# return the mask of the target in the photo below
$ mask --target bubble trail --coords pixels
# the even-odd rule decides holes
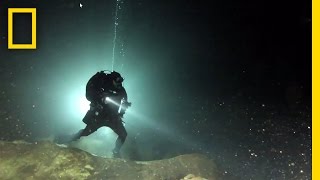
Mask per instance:
[[[116,0],[116,8],[115,12],[114,27],[114,32],[113,45],[112,60],[112,71],[114,70],[115,56],[116,42],[117,38],[117,34],[118,18],[118,13],[120,0]]]

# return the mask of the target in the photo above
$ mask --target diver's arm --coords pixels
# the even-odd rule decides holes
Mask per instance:
[[[123,87],[122,89],[122,99],[123,99],[126,106],[127,107],[131,106],[131,104],[132,103],[128,102],[128,99],[126,91]]]
[[[131,106],[131,103],[128,102],[128,99],[126,91],[123,87],[120,92],[120,96],[121,95],[123,100],[122,104],[123,108],[121,110],[120,115],[122,116],[124,115],[127,108]]]
[[[123,98],[127,103],[128,96],[127,98],[127,94],[125,88],[122,88],[122,94]]]

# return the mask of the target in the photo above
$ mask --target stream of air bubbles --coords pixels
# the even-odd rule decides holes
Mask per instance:
[[[114,21],[114,31],[113,44],[112,59],[112,71],[114,70],[115,56],[116,43],[117,39],[117,35],[118,19],[118,11],[120,8],[120,4],[121,0],[116,0],[115,16]]]

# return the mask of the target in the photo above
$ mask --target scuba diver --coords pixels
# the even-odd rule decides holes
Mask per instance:
[[[122,85],[123,80],[124,80],[118,72],[113,71],[110,73],[105,73],[105,71],[100,71],[90,78],[86,86],[86,96],[87,100],[91,102],[90,108],[87,112],[82,121],[86,124],[85,128],[81,130],[72,137],[71,141],[74,141],[80,139],[80,137],[90,135],[101,127],[106,126],[111,128],[118,136],[116,142],[115,147],[112,152],[114,157],[120,157],[120,149],[125,141],[127,133],[124,127],[122,119],[124,114],[126,110],[132,104],[127,101],[127,94],[125,89]]]

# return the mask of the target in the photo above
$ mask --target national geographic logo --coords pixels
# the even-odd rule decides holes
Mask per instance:
[[[36,8],[8,8],[8,49],[36,49]],[[32,23],[31,30],[31,44],[16,43],[15,44],[13,40],[14,38],[14,29],[12,28],[17,28],[19,27],[14,27],[14,16],[12,15],[16,14],[17,13],[31,14],[31,19]]]

